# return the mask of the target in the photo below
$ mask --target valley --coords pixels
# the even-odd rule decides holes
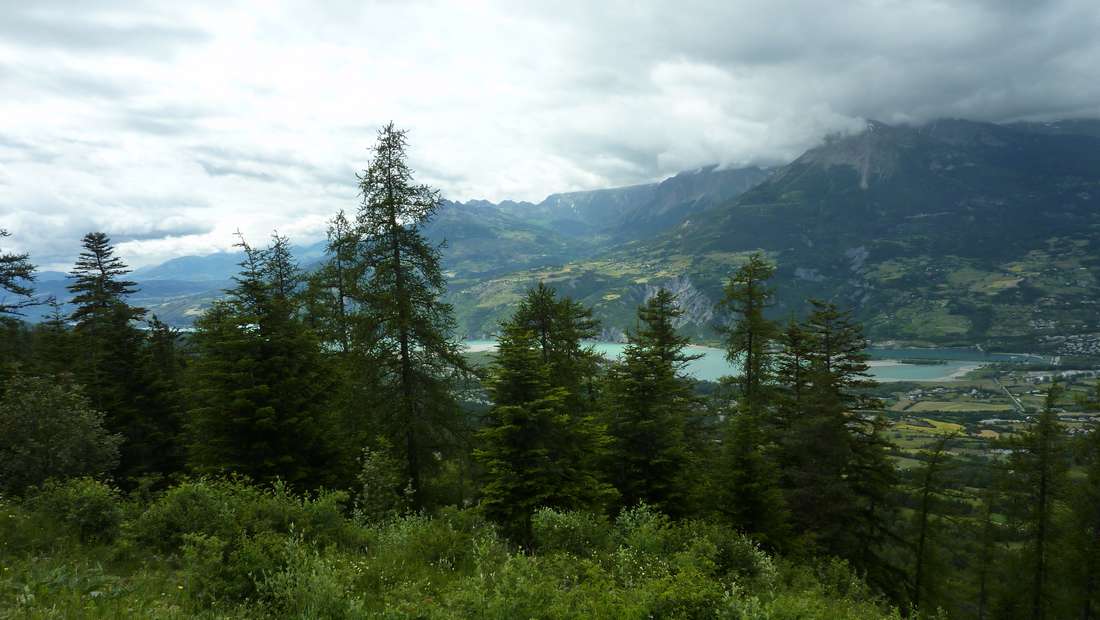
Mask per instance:
[[[852,308],[874,342],[893,342],[913,346],[981,346],[990,350],[1043,352],[1073,359],[1100,355],[1100,136],[1095,121],[1002,125],[945,119],[918,126],[892,126],[871,121],[862,133],[835,137],[779,168],[697,169],[650,185],[552,195],[540,203],[472,201],[446,204],[424,233],[441,248],[448,285],[445,300],[454,306],[460,336],[476,339],[490,336],[526,289],[540,280],[594,309],[604,340],[618,342],[632,326],[634,308],[663,287],[677,294],[684,315],[679,328],[698,344],[717,343],[716,328],[729,318],[717,304],[724,281],[757,249],[777,264],[775,317],[796,317],[805,312],[804,299],[815,296]],[[178,259],[134,273],[144,289],[139,302],[173,325],[186,325],[228,286],[238,260],[232,253]],[[323,241],[298,251],[303,268],[314,268],[324,259]],[[64,297],[64,282],[44,277],[42,291]]]

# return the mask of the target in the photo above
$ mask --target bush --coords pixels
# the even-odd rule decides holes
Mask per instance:
[[[89,478],[79,478],[61,482],[49,481],[38,490],[30,493],[26,501],[26,506],[37,518],[53,521],[61,525],[63,530],[84,543],[92,542],[107,543],[114,541],[118,534],[123,515],[122,498],[117,490],[105,484]]]
[[[186,535],[193,534],[216,537],[224,541],[233,541],[243,537],[269,532],[286,534],[293,529],[313,542],[351,547],[365,544],[364,532],[344,518],[342,509],[348,495],[343,492],[323,492],[311,497],[301,497],[294,494],[283,484],[278,482],[265,489],[254,487],[239,479],[225,480],[200,479],[179,484],[157,499],[132,525],[132,534],[137,541],[167,552],[181,550]]]
[[[668,553],[677,545],[676,535],[669,517],[644,503],[640,503],[635,507],[622,510],[616,519],[615,537],[618,543],[645,553],[663,555]]]
[[[598,552],[608,550],[611,538],[611,528],[606,518],[594,513],[578,511],[559,511],[544,507],[533,516],[532,523],[535,546],[540,550],[545,552],[560,551],[567,552],[579,557],[588,557]]]
[[[118,449],[122,441],[121,436],[108,433],[104,428],[104,414],[91,408],[87,399],[78,388],[51,379],[17,376],[11,380],[0,398],[0,492],[21,493],[28,488],[41,485],[51,478],[62,479],[80,476],[100,476],[114,468],[118,461]]]

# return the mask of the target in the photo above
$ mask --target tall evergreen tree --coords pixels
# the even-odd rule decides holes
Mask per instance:
[[[380,376],[381,387],[392,406],[385,422],[394,445],[402,447],[416,507],[423,505],[422,481],[429,454],[446,441],[446,433],[459,427],[459,411],[451,390],[456,374],[467,369],[459,344],[453,337],[454,322],[451,306],[439,300],[445,288],[438,249],[427,242],[421,230],[441,206],[439,191],[415,183],[406,156],[406,132],[389,123],[379,131],[372,159],[358,179],[362,200],[355,223],[361,239],[358,245],[363,277],[355,290],[359,310],[356,329],[359,348],[369,353]]]
[[[35,278],[35,266],[30,263],[28,254],[7,252],[0,251],[0,317],[20,314],[21,309],[34,304],[32,284]],[[0,239],[11,236],[7,230],[0,228]],[[9,299],[6,295],[12,295],[15,299]]]
[[[1069,567],[1068,573],[1071,581],[1069,589],[1072,593],[1073,609],[1081,620],[1093,620],[1100,617],[1100,428],[1093,428],[1082,441],[1080,447],[1081,464],[1085,472],[1085,478],[1072,486],[1068,498],[1070,510],[1069,533],[1066,558]],[[1100,408],[1100,384],[1096,392],[1095,408]]]
[[[1055,510],[1065,489],[1067,470],[1067,458],[1065,434],[1055,411],[1056,404],[1062,393],[1062,387],[1055,382],[1048,391],[1043,410],[1026,431],[1012,441],[1012,452],[1009,462],[1013,483],[1008,494],[1013,521],[1026,543],[1019,559],[1026,588],[1012,594],[1027,592],[1027,600],[1016,601],[1018,614],[1038,620],[1048,617],[1056,604],[1051,589],[1051,556],[1056,538],[1055,523]]]
[[[238,245],[244,251],[243,267],[226,299],[216,302],[196,323],[194,341],[197,357],[190,370],[189,463],[194,471],[213,474],[240,473],[262,482],[280,478],[302,489],[331,483],[340,472],[332,471],[332,452],[328,441],[335,433],[326,403],[333,382],[318,340],[301,319],[294,293],[300,274],[291,257],[288,240],[275,234],[271,247],[256,250],[242,240]]]
[[[309,278],[307,297],[308,308],[307,313],[316,332],[336,350],[346,356],[351,350],[351,333],[349,317],[353,312],[350,304],[356,284],[361,276],[356,256],[358,245],[358,233],[342,210],[329,223],[325,248],[326,260]]]
[[[100,231],[85,234],[82,243],[83,248],[69,276],[71,282],[67,287],[73,295],[70,303],[75,307],[68,319],[74,324],[73,338],[78,356],[73,362],[74,376],[83,386],[94,408],[105,412],[107,429],[124,437],[117,474],[125,481],[148,473],[143,456],[157,447],[147,445],[144,430],[147,426],[147,418],[165,415],[162,411],[144,410],[138,402],[138,396],[144,388],[140,365],[144,336],[135,323],[143,318],[145,309],[128,304],[127,298],[137,291],[137,284],[124,278],[131,271],[117,255],[108,236]]]
[[[639,309],[637,326],[628,335],[628,342],[621,361],[613,364],[609,371],[604,402],[610,431],[615,440],[612,468],[612,479],[621,496],[622,505],[628,507],[640,502],[646,502],[671,515],[683,515],[689,495],[687,474],[691,457],[685,435],[685,427],[689,417],[699,414],[702,406],[693,393],[692,380],[683,374],[684,366],[695,357],[683,353],[689,341],[675,332],[675,323],[683,313],[676,304],[675,296],[662,288]]]
[[[489,516],[503,525],[508,534],[525,544],[531,541],[531,515],[540,507],[572,509],[600,509],[613,495],[613,490],[598,478],[599,471],[572,457],[576,447],[596,453],[606,450],[608,439],[591,419],[579,428],[570,410],[568,390],[551,382],[552,366],[544,361],[538,337],[521,322],[513,320],[503,324],[497,355],[493,363],[489,385],[493,405],[489,412],[486,425],[478,432],[480,446],[474,453],[485,469],[485,483],[482,490],[482,507]]]
[[[874,385],[868,374],[866,343],[859,326],[852,321],[849,313],[839,311],[833,304],[812,300],[813,310],[802,327],[807,343],[808,381],[800,410],[792,423],[783,445],[788,502],[795,525],[824,551],[847,558],[883,588],[900,583],[904,575],[885,559],[884,549],[899,538],[888,526],[893,519],[893,503],[890,496],[895,480],[895,471],[885,452],[888,446],[882,435],[886,420],[873,411],[881,408],[880,402],[865,391]]]
[[[918,609],[934,600],[936,594],[930,569],[935,563],[935,551],[937,547],[936,535],[938,531],[937,505],[944,495],[945,487],[944,479],[951,462],[951,456],[948,450],[949,443],[957,435],[945,432],[929,449],[924,451],[924,462],[917,475],[919,486],[915,488],[917,504],[914,516],[916,533],[913,553],[914,557],[912,573],[912,605]],[[927,608],[935,608],[929,604]]]
[[[739,381],[743,401],[750,412],[759,413],[770,400],[768,392],[773,379],[774,367],[772,345],[779,332],[777,324],[765,316],[766,309],[772,305],[774,293],[768,283],[775,269],[759,252],[751,255],[748,262],[739,269],[726,285],[723,305],[733,314],[735,321],[733,327],[725,330],[725,341],[728,360],[741,366]]]
[[[774,344],[779,333],[777,324],[765,316],[765,310],[772,305],[773,292],[768,283],[775,268],[756,252],[734,275],[726,285],[723,303],[733,316],[735,322],[725,332],[727,359],[741,367],[741,374],[734,380],[739,388],[737,408],[727,411],[727,427],[724,440],[722,465],[719,471],[719,509],[733,526],[750,533],[771,545],[783,545],[787,536],[786,510],[778,484],[778,474],[774,462],[774,433],[776,408]]]

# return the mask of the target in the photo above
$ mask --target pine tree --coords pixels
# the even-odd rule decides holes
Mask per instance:
[[[32,285],[35,278],[35,266],[29,262],[28,254],[5,252],[0,251],[0,318],[5,315],[14,316],[20,315],[22,309],[35,304]],[[0,239],[11,236],[7,230],[0,228]],[[7,298],[8,294],[15,296],[14,301]]]
[[[621,504],[627,508],[643,501],[670,515],[684,514],[690,489],[687,474],[691,457],[685,435],[685,427],[689,418],[702,412],[702,404],[693,394],[692,381],[683,374],[684,366],[695,357],[683,353],[689,341],[676,333],[674,324],[683,315],[671,293],[662,289],[638,309],[638,325],[629,333],[622,359],[609,369],[604,400],[609,429],[615,440],[612,469],[612,479],[621,496]]]
[[[543,363],[550,367],[550,378],[554,385],[564,388],[569,394],[575,408],[583,409],[590,407],[595,394],[594,380],[600,357],[591,346],[587,346],[583,343],[596,337],[598,324],[592,317],[592,311],[569,297],[558,298],[557,293],[540,281],[533,289],[529,290],[517,307],[513,320],[532,332],[536,338]]]
[[[315,331],[336,350],[346,356],[351,350],[351,331],[349,321],[352,310],[349,306],[355,286],[361,275],[357,269],[356,253],[358,248],[358,234],[342,210],[329,222],[325,251],[327,259],[309,278],[307,297],[307,314]]]
[[[333,384],[317,337],[303,324],[293,292],[300,277],[285,238],[275,235],[268,249],[254,249],[242,239],[238,245],[244,252],[241,272],[225,300],[216,302],[196,323],[194,341],[197,357],[190,371],[189,464],[198,473],[220,474],[239,473],[258,481],[281,479],[303,489],[331,483],[340,472],[333,471],[329,438],[334,436],[326,401]]]
[[[438,249],[427,242],[420,231],[442,205],[439,191],[413,183],[413,173],[406,161],[407,134],[390,123],[379,131],[372,159],[358,179],[362,200],[355,222],[359,238],[358,267],[363,275],[354,292],[359,310],[355,330],[358,347],[377,370],[385,400],[392,403],[385,424],[394,445],[402,447],[416,507],[423,506],[423,477],[429,454],[448,442],[447,434],[456,432],[460,425],[459,410],[450,389],[457,374],[468,370],[458,342],[453,339],[454,320],[451,306],[439,300],[445,288]]]

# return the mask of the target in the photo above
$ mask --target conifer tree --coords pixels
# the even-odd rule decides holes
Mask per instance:
[[[772,433],[775,411],[775,363],[773,347],[779,331],[776,323],[765,316],[765,310],[772,305],[773,292],[768,283],[775,268],[756,252],[734,275],[726,285],[723,303],[733,316],[734,324],[724,332],[728,360],[741,366],[741,374],[734,380],[739,388],[737,407],[727,411],[727,427],[723,444],[723,458],[718,475],[720,491],[717,495],[719,510],[734,527],[747,532],[770,545],[783,545],[787,536],[786,511],[778,483],[778,474],[773,461],[775,440]]]
[[[454,321],[451,306],[440,300],[445,287],[438,249],[427,242],[421,230],[442,205],[439,191],[415,183],[406,156],[406,131],[396,129],[392,122],[380,129],[370,164],[358,178],[362,202],[356,218],[358,270],[362,277],[355,287],[357,307],[356,345],[379,375],[380,393],[389,406],[384,424],[394,446],[402,450],[417,507],[423,506],[423,477],[429,454],[447,442],[447,434],[459,429],[459,410],[450,389],[458,373],[468,370],[459,344],[452,336]]]
[[[872,413],[882,405],[865,391],[875,383],[869,379],[865,339],[859,326],[852,321],[849,313],[839,311],[834,304],[811,300],[813,310],[801,328],[807,341],[808,381],[800,410],[786,435],[783,448],[788,467],[785,473],[788,482],[787,497],[795,525],[824,551],[849,559],[881,587],[899,583],[903,574],[885,559],[884,548],[899,537],[888,527],[893,518],[893,503],[889,497],[895,481],[895,471],[885,452],[888,446],[881,433],[886,424],[881,414]]]
[[[0,317],[20,315],[22,309],[34,304],[32,284],[35,278],[35,266],[30,263],[28,254],[7,252],[0,251]],[[10,236],[7,230],[0,228],[0,240]],[[12,295],[15,299],[9,299],[7,295]]]
[[[1081,462],[1085,472],[1085,477],[1072,486],[1068,497],[1070,510],[1069,537],[1065,559],[1069,565],[1068,573],[1071,577],[1069,590],[1073,595],[1073,609],[1082,620],[1092,620],[1100,616],[1100,428],[1093,428],[1080,444]],[[1096,392],[1095,407],[1100,408],[1100,384]]]
[[[773,292],[767,281],[773,276],[775,268],[759,253],[753,253],[746,264],[741,266],[725,287],[724,305],[735,317],[734,326],[725,331],[727,359],[741,366],[741,374],[738,382],[741,388],[742,400],[750,412],[759,413],[770,400],[768,392],[773,379],[774,367],[772,345],[779,331],[776,323],[765,316],[765,310],[773,304]]]
[[[276,235],[267,249],[255,249],[242,240],[237,244],[245,253],[241,271],[226,300],[217,301],[196,323],[194,342],[198,356],[190,371],[189,462],[194,472],[214,474],[240,473],[260,482],[280,478],[302,489],[330,483],[340,472],[332,471],[332,454],[328,440],[334,433],[326,404],[332,381],[319,342],[300,317],[294,293],[300,274],[291,256],[287,239]]]
[[[1021,612],[1034,620],[1044,619],[1056,604],[1051,593],[1051,554],[1056,539],[1055,510],[1065,489],[1067,469],[1065,433],[1054,410],[1063,388],[1055,382],[1048,391],[1042,412],[1024,433],[1012,442],[1013,451],[1009,461],[1013,483],[1010,488],[1009,501],[1014,521],[1025,541],[1024,553],[1021,557],[1025,590],[1028,594],[1026,602],[1020,601]]]
[[[138,291],[136,283],[124,278],[131,271],[116,254],[109,237],[100,231],[85,234],[82,243],[83,248],[69,276],[72,281],[67,287],[73,295],[70,301],[74,308],[68,319],[74,324],[73,339],[78,356],[73,363],[74,374],[78,382],[83,385],[93,407],[105,412],[107,429],[123,436],[125,440],[121,448],[118,470],[119,478],[126,480],[142,475],[147,472],[142,456],[155,447],[145,445],[147,418],[165,415],[163,411],[145,410],[138,402],[138,396],[144,388],[140,360],[144,337],[135,323],[144,317],[145,309],[128,304],[127,297]]]
[[[559,507],[563,471],[572,464],[561,458],[561,443],[570,433],[566,389],[550,385],[550,367],[542,359],[537,337],[523,325],[513,321],[503,325],[489,384],[490,396],[493,402],[486,425],[478,432],[479,446],[474,454],[484,467],[485,484],[482,489],[482,508],[489,517],[501,524],[509,535],[526,544],[531,541],[531,516],[537,508],[549,506]],[[570,502],[573,509],[579,502]]]
[[[932,584],[930,567],[934,564],[934,551],[936,547],[936,534],[939,529],[936,516],[937,503],[941,500],[945,489],[944,478],[951,463],[951,456],[947,449],[950,441],[957,436],[951,433],[944,433],[932,446],[930,450],[924,451],[924,462],[917,475],[919,486],[915,489],[918,502],[914,516],[916,533],[914,548],[914,563],[912,573],[912,605],[919,609],[934,597],[935,590]]]
[[[628,335],[628,342],[621,361],[614,363],[609,371],[604,399],[609,428],[615,442],[612,464],[612,479],[621,496],[622,505],[628,507],[643,501],[670,515],[683,515],[689,495],[687,475],[691,457],[685,435],[688,418],[699,413],[702,407],[692,390],[692,381],[683,374],[684,366],[696,357],[683,353],[688,341],[676,333],[674,324],[683,315],[670,291],[661,289],[639,309],[637,326]]]
[[[581,372],[594,363],[592,350],[581,343],[594,327],[589,311],[567,297],[558,299],[553,290],[541,285],[529,290],[510,320],[502,324],[502,336],[489,383],[493,404],[486,427],[480,432],[477,458],[486,466],[486,486],[483,492],[485,509],[503,523],[508,523],[520,539],[528,535],[530,512],[539,507],[601,510],[617,495],[602,478],[602,466],[608,454],[610,441],[606,429],[597,418]]]
[[[349,306],[358,277],[356,256],[358,241],[357,232],[342,210],[329,222],[325,247],[326,261],[309,277],[307,297],[308,308],[307,313],[316,332],[337,351],[346,356],[351,350],[351,332],[349,318],[353,311]]]

